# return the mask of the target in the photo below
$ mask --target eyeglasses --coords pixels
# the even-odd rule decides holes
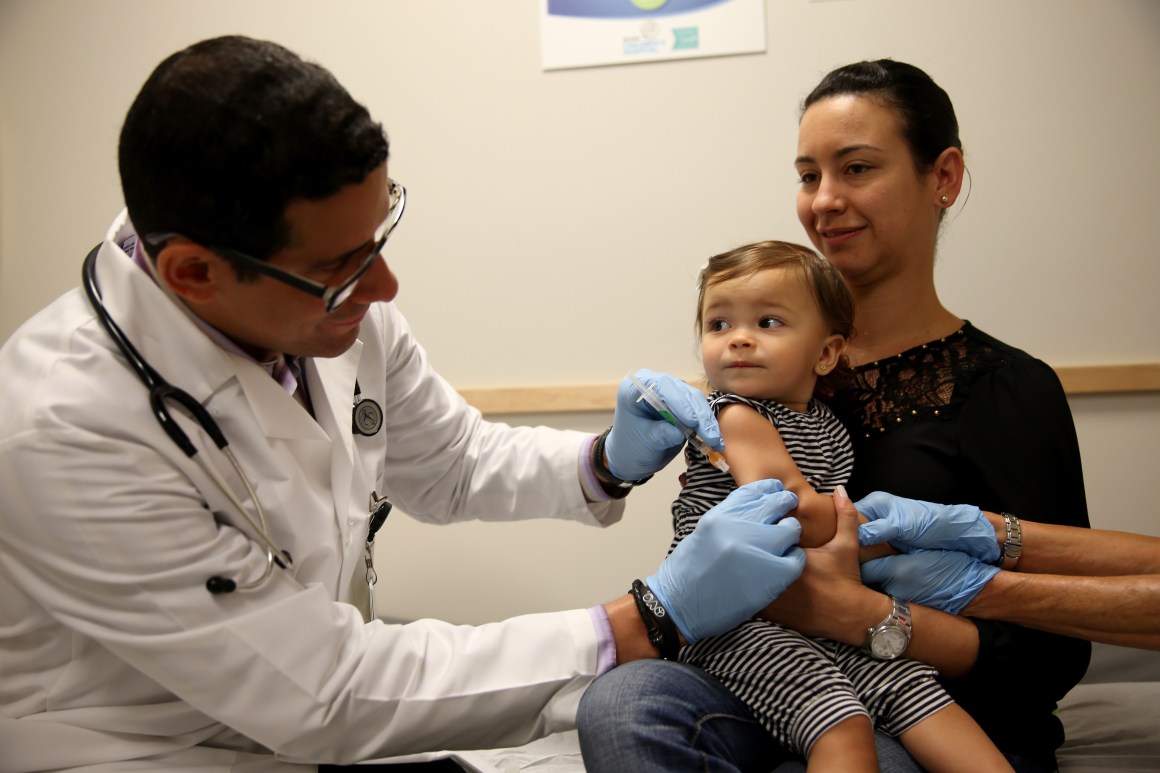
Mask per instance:
[[[205,247],[233,261],[323,300],[327,313],[332,312],[352,295],[359,281],[371,268],[379,257],[390,235],[401,219],[405,208],[406,188],[391,179],[388,191],[390,208],[387,218],[374,234],[372,245],[367,253],[360,261],[356,270],[339,285],[331,286],[309,279],[273,266],[268,263],[233,249],[206,244]],[[175,233],[149,234],[145,239],[146,244],[155,248],[179,235]]]

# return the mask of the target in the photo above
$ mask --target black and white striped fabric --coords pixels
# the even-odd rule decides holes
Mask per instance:
[[[794,411],[775,401],[747,398],[715,391],[709,397],[710,405],[716,415],[727,404],[741,404],[751,407],[776,427],[788,451],[802,474],[816,492],[828,494],[848,479],[852,471],[854,460],[852,445],[846,429],[825,404],[813,399],[805,412]],[[736,486],[732,476],[713,467],[705,457],[688,446],[685,451],[687,469],[685,485],[672,507],[674,522],[674,545],[692,531],[699,517],[726,497]]]
[[[876,661],[857,648],[835,642],[810,638],[763,620],[750,620],[733,630],[683,648],[678,659],[712,673],[749,706],[758,720],[783,746],[805,756],[819,736],[838,723],[853,716],[870,716],[877,728],[895,736],[952,702],[936,680],[936,670],[910,660]],[[848,433],[826,405],[815,400],[800,414],[774,401],[750,399],[717,392],[710,395],[710,405],[716,413],[726,404],[747,404],[774,424],[803,476],[818,493],[829,493],[847,480],[853,468],[853,452]],[[673,548],[693,530],[700,517],[737,487],[730,474],[720,472],[695,450],[686,448],[686,482],[673,506],[674,528]]]

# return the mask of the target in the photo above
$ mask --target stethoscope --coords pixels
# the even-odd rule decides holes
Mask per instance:
[[[289,552],[278,547],[270,533],[266,514],[249,479],[231,449],[220,427],[203,405],[186,392],[170,384],[146,361],[112,318],[102,301],[96,274],[96,261],[101,245],[97,245],[86,255],[82,273],[84,290],[102,326],[148,390],[150,406],[155,418],[168,436],[190,459],[194,460],[219,490],[243,516],[265,548],[267,557],[266,565],[260,577],[247,583],[219,575],[211,576],[206,582],[207,591],[215,595],[258,588],[271,574],[275,564],[284,570],[293,563]],[[167,402],[173,402],[188,411],[191,417],[209,436],[237,473],[257,511],[257,520],[245,508],[215,470],[198,453],[197,448],[173,418]],[[363,397],[356,380],[353,428],[358,434],[372,435],[378,432],[383,422],[383,409],[374,401]],[[375,533],[385,520],[391,508],[391,503],[371,492],[371,529],[368,535],[368,549],[373,546]],[[368,562],[368,583],[373,586],[373,569]]]

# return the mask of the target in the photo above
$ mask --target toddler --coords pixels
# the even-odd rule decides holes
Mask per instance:
[[[681,493],[673,505],[675,545],[693,530],[699,517],[739,485],[765,478],[778,478],[800,498],[794,515],[802,524],[801,545],[814,548],[832,539],[837,521],[830,492],[847,480],[855,461],[847,431],[824,404],[814,397],[819,379],[842,365],[844,349],[853,332],[853,301],[838,271],[807,247],[768,240],[712,257],[700,274],[697,320],[704,369],[711,387],[710,402],[721,426],[730,473],[722,473],[693,448],[686,449],[687,468]],[[682,648],[680,659],[713,674],[750,706],[758,720],[786,747],[806,757],[809,770],[877,771],[874,726],[896,736],[923,768],[934,772],[1012,769],[976,723],[940,688],[934,668],[906,659],[878,660],[864,649],[805,636],[764,620],[752,619],[733,630]]]

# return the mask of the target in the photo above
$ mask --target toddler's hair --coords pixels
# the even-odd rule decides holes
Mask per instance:
[[[696,332],[699,337],[702,330],[704,300],[707,288],[717,283],[751,275],[763,270],[789,267],[799,270],[809,285],[830,332],[841,335],[848,340],[854,335],[854,303],[848,288],[838,270],[827,260],[808,247],[788,242],[770,240],[746,245],[712,257],[700,272],[696,320]]]

